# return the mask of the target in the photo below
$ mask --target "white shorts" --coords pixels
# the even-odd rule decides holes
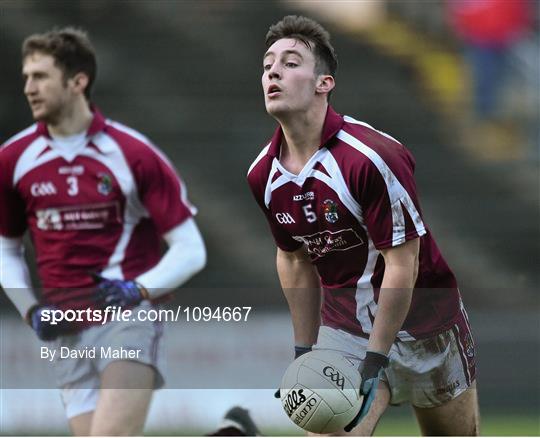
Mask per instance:
[[[153,322],[136,320],[125,322],[109,322],[104,325],[96,325],[73,335],[61,336],[50,344],[50,348],[54,348],[57,352],[53,361],[53,366],[68,419],[96,409],[100,385],[100,375],[110,362],[121,360],[130,360],[149,365],[155,369],[155,389],[163,386],[164,359],[162,337],[164,325],[160,322]],[[70,357],[60,358],[61,351],[86,352],[95,352],[95,357],[90,353],[88,357]],[[153,306],[145,301],[133,309],[134,314],[138,309],[149,309]],[[126,352],[132,350],[132,354],[120,356],[111,353],[115,351],[120,351],[121,347]]]
[[[408,401],[415,407],[426,408],[439,406],[455,398],[470,387],[475,378],[474,346],[467,321],[463,320],[448,330],[431,338],[411,341],[397,341],[393,344],[389,353],[389,365],[385,370],[384,380],[388,383],[391,393],[391,404],[397,405]],[[360,367],[365,357],[368,340],[338,329],[322,326],[319,331],[318,341],[313,349],[327,349],[341,352]]]

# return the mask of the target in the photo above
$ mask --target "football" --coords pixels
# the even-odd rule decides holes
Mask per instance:
[[[362,401],[359,391],[361,379],[357,368],[339,352],[328,350],[315,350],[301,356],[290,364],[283,377],[280,388],[280,396],[283,407],[289,418],[297,425],[305,430],[315,433],[332,433],[342,429],[353,419],[360,409]]]

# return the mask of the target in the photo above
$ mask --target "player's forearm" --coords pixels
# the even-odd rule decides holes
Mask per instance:
[[[23,318],[26,318],[28,312],[31,307],[37,304],[32,288],[29,272],[24,256],[24,247],[20,238],[8,238],[0,236],[0,284],[8,297],[17,309]]]
[[[295,345],[300,346],[311,346],[316,342],[318,330],[320,323],[321,293],[319,277],[315,269],[309,260],[304,258],[292,257],[278,250],[277,263],[277,270],[281,285],[289,306],[294,331]]]
[[[369,342],[369,350],[387,354],[398,333],[401,328],[409,310],[412,297],[414,282],[413,267],[388,267],[387,265],[381,287],[378,302],[378,308]]]
[[[160,261],[155,267],[143,274],[137,277],[136,281],[146,288],[149,294],[150,298],[156,298],[183,284],[201,270],[203,269],[206,263],[206,252],[203,239],[193,219],[189,219],[165,235],[165,239],[170,246]]]
[[[414,287],[418,271],[420,239],[414,239],[399,246],[382,251],[385,261],[385,269],[378,300],[378,308],[369,341],[369,350],[387,354],[404,322],[410,307]]]

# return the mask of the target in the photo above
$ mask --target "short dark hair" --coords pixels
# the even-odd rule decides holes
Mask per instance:
[[[337,56],[330,42],[330,35],[322,25],[312,19],[302,16],[290,15],[285,17],[280,21],[270,26],[265,40],[266,48],[268,48],[277,41],[284,38],[296,39],[306,45],[314,54],[316,62],[315,70],[317,74],[327,74],[335,76],[338,64]]]
[[[22,47],[22,60],[36,52],[42,53],[53,57],[57,66],[63,71],[64,79],[72,77],[81,72],[85,73],[89,78],[88,84],[84,92],[87,99],[90,99],[91,90],[97,74],[97,64],[95,51],[86,32],[82,29],[71,27],[67,27],[59,29],[57,28],[44,33],[31,35],[24,40]]]

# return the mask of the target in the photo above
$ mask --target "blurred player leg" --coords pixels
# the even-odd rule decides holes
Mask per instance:
[[[217,430],[206,436],[260,436],[261,434],[256,425],[249,414],[247,410],[238,406],[235,406],[226,413],[222,422]]]
[[[107,436],[116,435],[141,435],[143,430],[154,387],[155,373],[153,367],[132,361],[117,361],[109,364],[101,374],[101,386],[99,398],[92,422],[91,435]]]
[[[93,412],[88,412],[76,416],[69,419],[69,424],[71,432],[75,436],[86,436],[90,435],[91,425],[92,424]]]
[[[441,436],[445,435],[462,436],[479,436],[479,414],[476,382],[461,395],[441,406],[433,408],[414,408],[420,427],[423,436]]]

